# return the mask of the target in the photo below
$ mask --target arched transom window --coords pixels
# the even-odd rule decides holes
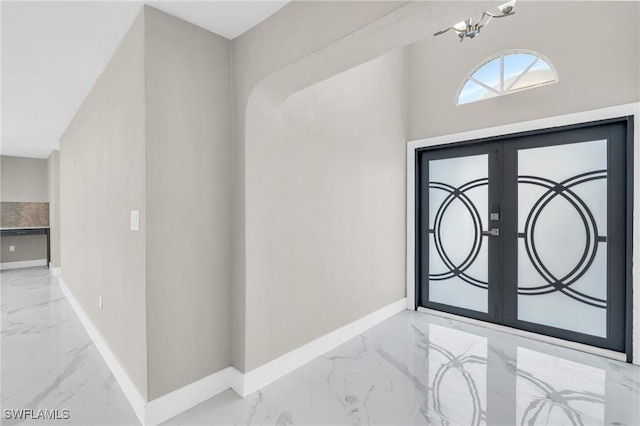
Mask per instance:
[[[456,105],[466,104],[544,85],[557,82],[558,77],[554,67],[550,61],[537,53],[529,51],[509,51],[490,58],[477,67],[473,71],[465,81],[458,93]]]

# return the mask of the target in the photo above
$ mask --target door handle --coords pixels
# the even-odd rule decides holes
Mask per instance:
[[[491,228],[489,232],[491,236],[499,236],[499,228]]]

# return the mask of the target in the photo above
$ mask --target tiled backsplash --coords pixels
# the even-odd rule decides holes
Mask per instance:
[[[45,227],[49,226],[49,203],[45,202],[0,202],[0,228],[18,228]]]

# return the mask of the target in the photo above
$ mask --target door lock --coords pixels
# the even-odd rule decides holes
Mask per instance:
[[[499,213],[491,213],[490,216],[490,220],[494,221],[498,221],[500,218],[500,217]]]

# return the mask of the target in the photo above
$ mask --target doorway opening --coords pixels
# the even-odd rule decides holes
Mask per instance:
[[[632,120],[625,118],[615,119],[420,149],[416,153],[416,306],[437,310],[623,353],[631,360],[632,295],[631,278],[633,185]]]

